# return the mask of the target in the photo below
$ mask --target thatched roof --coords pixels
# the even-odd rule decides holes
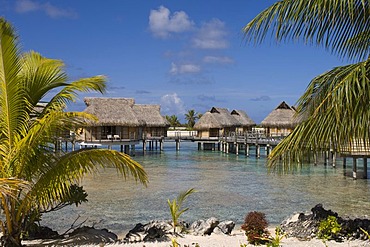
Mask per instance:
[[[212,109],[204,114],[202,116],[197,122],[194,126],[194,129],[198,130],[215,128],[222,129],[220,128],[231,127],[239,127],[240,123],[234,118],[226,108],[220,108],[212,107]]]
[[[232,112],[231,110],[231,115],[240,123],[241,127],[248,127],[255,126],[256,124],[247,114],[245,111],[241,110],[233,110]]]
[[[169,127],[169,124],[167,120],[160,113],[160,106],[158,105],[133,105],[133,109],[136,114],[136,115],[139,120],[144,122],[146,126],[151,127]]]
[[[84,112],[92,114],[96,116],[99,121],[90,123],[91,125],[98,126],[122,126],[135,127],[139,126],[160,127],[164,127],[169,126],[167,122],[160,114],[160,105],[135,105],[134,99],[130,98],[110,98],[90,97],[84,99],[87,106]]]
[[[134,101],[133,99],[119,98],[85,98],[84,100],[87,106],[87,108],[83,111],[94,115],[98,118],[98,122],[92,122],[91,125],[98,126],[106,125],[115,126],[128,126],[130,127],[143,125],[143,123],[138,120],[135,113],[132,108]]]
[[[294,117],[296,111],[289,106],[285,101],[284,101],[279,104],[279,106],[274,109],[260,124],[264,127],[270,127],[289,128],[294,128],[297,124],[297,122]]]

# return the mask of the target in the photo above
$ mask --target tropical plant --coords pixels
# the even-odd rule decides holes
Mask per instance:
[[[181,126],[181,124],[177,116],[176,115],[172,115],[170,116],[166,115],[166,117],[165,115],[166,119],[169,123],[171,127],[177,127]]]
[[[327,219],[320,221],[318,229],[317,236],[320,240],[321,238],[325,244],[327,240],[335,239],[340,232],[342,228],[340,224],[338,222],[336,217],[334,216],[328,216]]]
[[[255,245],[258,244],[263,244],[267,242],[268,242],[269,233],[267,229],[268,223],[267,221],[264,213],[256,211],[253,211],[248,213],[245,218],[244,223],[241,227],[242,230],[244,230],[247,237],[248,242]]]
[[[269,163],[271,167],[277,168],[281,157],[284,157],[283,168],[288,170],[297,166],[290,166],[291,161],[298,161],[303,150],[310,150],[314,152],[331,147],[336,151],[340,151],[355,142],[366,143],[369,139],[368,123],[370,122],[370,111],[368,104],[370,97],[370,61],[369,57],[370,49],[370,8],[368,0],[349,0],[345,1],[331,0],[283,0],[277,2],[260,13],[242,29],[247,42],[261,43],[270,34],[275,36],[278,42],[303,39],[307,43],[316,44],[345,59],[356,63],[337,67],[312,79],[305,92],[297,102],[297,119],[301,122],[288,137],[283,140],[271,153]]]
[[[63,63],[58,60],[48,59],[35,52],[21,53],[18,43],[18,38],[12,26],[5,19],[0,19],[0,178],[1,213],[4,217],[0,218],[0,225],[3,236],[2,241],[3,246],[21,246],[22,236],[38,215],[63,201],[74,193],[71,186],[78,183],[86,173],[95,173],[99,171],[98,167],[113,167],[125,178],[130,175],[135,179],[143,184],[147,184],[147,176],[142,166],[123,153],[105,149],[83,149],[67,153],[55,153],[52,145],[58,138],[57,134],[70,129],[69,127],[83,124],[85,119],[95,120],[93,116],[80,112],[67,112],[63,111],[66,104],[76,99],[78,92],[94,91],[105,92],[105,78],[101,76],[82,79],[74,82],[67,82],[67,77],[63,69]],[[47,95],[51,98],[45,106],[40,109],[37,104]]]
[[[265,245],[268,247],[279,247],[281,246],[281,242],[286,235],[281,228],[282,227],[277,226],[275,229],[275,236],[269,238],[269,242]]]
[[[360,227],[360,229],[366,236],[368,240],[370,240],[370,236],[369,232],[364,229]]]
[[[186,198],[191,194],[195,192],[196,192],[194,188],[192,188],[188,190],[180,193],[177,197],[177,198],[172,200],[168,199],[168,204],[170,211],[172,219],[172,222],[174,234],[176,233],[176,228],[178,225],[180,216],[190,208],[182,208],[182,205]]]
[[[185,114],[185,118],[187,121],[187,123],[188,127],[193,128],[197,119],[198,119],[198,113],[194,112],[196,111],[192,109],[191,110],[187,110],[189,111]]]

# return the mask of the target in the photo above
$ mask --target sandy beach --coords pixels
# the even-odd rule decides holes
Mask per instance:
[[[176,239],[181,247],[193,247],[197,246],[202,247],[238,247],[242,244],[247,244],[247,246],[254,246],[249,244],[242,230],[234,230],[231,235],[216,234],[212,234],[209,236],[203,236],[185,235]],[[30,241],[25,241],[24,244],[28,246],[72,246],[95,247],[99,246],[120,247],[168,247],[172,246],[171,241],[155,242],[125,243],[118,243],[106,244],[97,242],[94,244],[84,244],[85,239],[75,239],[72,241],[65,241],[61,242],[57,241],[42,241],[38,240]],[[309,241],[301,241],[296,238],[284,238],[281,243],[281,247],[314,247],[319,246],[325,247],[325,244],[319,239],[313,239]],[[351,241],[338,242],[332,241],[328,241],[326,246],[333,247],[363,247],[370,246],[370,241],[353,240]],[[123,239],[125,236],[119,236],[119,239]]]

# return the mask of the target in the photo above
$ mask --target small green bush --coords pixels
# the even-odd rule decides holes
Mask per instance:
[[[275,235],[274,237],[270,237],[269,241],[271,241],[266,244],[267,247],[279,247],[281,246],[281,242],[282,240],[286,235],[283,231],[278,225],[275,229]]]
[[[267,242],[268,242],[269,233],[268,233],[267,229],[268,223],[265,217],[265,214],[261,212],[254,211],[249,213],[248,213],[245,218],[244,223],[241,227],[246,233],[247,238],[249,243],[254,245],[263,244]]]
[[[317,234],[317,237],[325,241],[328,240],[335,239],[335,237],[337,237],[342,228],[341,229],[341,225],[338,222],[336,217],[334,216],[328,216],[327,219],[323,220],[320,222]]]

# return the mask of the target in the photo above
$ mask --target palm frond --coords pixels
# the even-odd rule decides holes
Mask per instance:
[[[309,85],[304,95],[299,99],[297,108],[298,112],[302,114],[300,117],[303,121],[294,130],[290,135],[286,138],[274,149],[269,158],[269,166],[273,167],[278,164],[281,157],[285,158],[284,166],[287,171],[289,162],[296,162],[301,159],[302,151],[309,150],[313,152],[330,148],[338,152],[342,151],[355,140],[361,140],[365,143],[370,139],[368,124],[370,121],[370,110],[367,106],[370,101],[370,68],[369,61],[335,68],[313,79]]]
[[[57,141],[58,133],[63,133],[63,131],[68,131],[74,126],[83,126],[86,120],[94,121],[97,118],[90,114],[82,112],[69,112],[49,111],[48,113],[34,121],[31,125],[26,135],[14,145],[17,155],[16,159],[18,163],[16,171],[15,169],[12,175],[30,180],[35,176],[47,161],[51,162],[55,160],[54,155],[54,151],[52,148],[53,142]]]
[[[116,169],[118,173],[122,175],[124,179],[131,177],[144,185],[146,185],[148,181],[147,175],[142,166],[127,155],[114,150],[100,149],[82,149],[80,150],[68,153],[56,159],[54,164],[49,164],[48,169],[44,168],[42,173],[30,192],[32,198],[37,198],[40,205],[45,206],[63,196],[69,186],[82,178],[86,173],[95,173],[99,172],[99,167],[104,168],[112,167]]]
[[[106,80],[106,76],[96,76],[88,78],[83,78],[65,85],[50,101],[45,109],[53,108],[51,109],[63,109],[67,103],[76,101],[78,91],[79,92],[87,92],[96,91],[101,93],[105,93],[106,83],[105,85]]]
[[[307,43],[319,45],[342,57],[347,57],[359,61],[369,57],[370,37],[370,9],[369,2],[364,0],[282,0],[265,9],[243,28],[243,33],[247,42],[252,41],[256,43],[260,43],[265,39],[267,35],[275,36],[278,42],[283,41],[303,39]]]
[[[25,99],[25,93],[23,87],[18,84],[17,77],[20,69],[18,41],[12,26],[2,18],[0,18],[0,110],[0,143],[1,141],[0,149],[1,157],[6,160],[1,164],[12,165],[10,161],[13,153],[12,144],[24,134],[27,132],[28,114],[29,105]],[[3,174],[5,177],[11,174]]]
[[[21,59],[22,69],[20,72],[20,78],[25,87],[26,88],[30,103],[34,106],[44,98],[47,93],[56,88],[66,86],[67,75],[63,70],[64,64],[62,61],[54,59],[49,59],[42,56],[38,53],[31,50],[30,52],[23,54]]]

